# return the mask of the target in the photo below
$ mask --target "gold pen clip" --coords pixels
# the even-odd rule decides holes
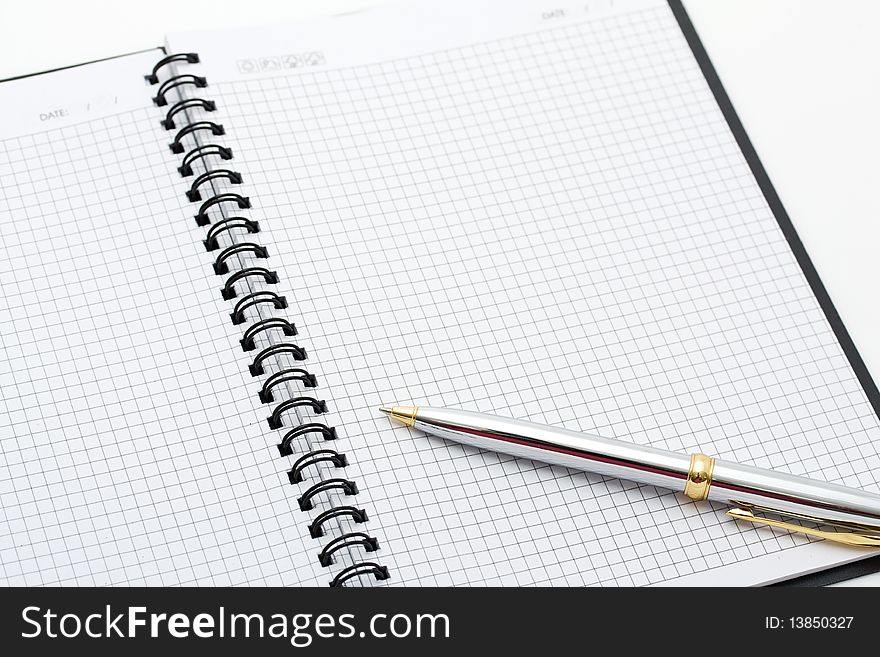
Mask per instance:
[[[855,547],[863,547],[880,548],[880,534],[867,531],[840,532],[828,531],[802,526],[756,515],[750,510],[743,508],[735,508],[727,511],[727,515],[738,520],[764,525],[792,532],[804,534]],[[810,519],[820,523],[821,519]]]

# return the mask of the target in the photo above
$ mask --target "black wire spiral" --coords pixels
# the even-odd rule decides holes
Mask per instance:
[[[234,228],[253,236],[260,232],[258,223],[246,217],[237,216],[223,217],[213,224],[207,210],[233,202],[239,211],[251,208],[250,199],[235,193],[215,191],[214,181],[226,180],[227,184],[238,185],[243,183],[242,175],[227,168],[210,168],[210,158],[225,162],[233,159],[232,150],[216,143],[200,144],[198,138],[207,131],[212,137],[225,135],[224,126],[212,121],[191,119],[190,111],[215,112],[216,102],[200,98],[185,98],[180,91],[185,87],[204,89],[208,84],[204,77],[190,74],[175,74],[174,64],[197,64],[199,60],[197,53],[179,53],[162,58],[145,78],[150,85],[159,85],[158,71],[166,66],[172,66],[172,75],[161,84],[153,101],[159,107],[168,105],[172,89],[178,97],[160,124],[167,130],[177,130],[169,149],[176,154],[184,154],[184,140],[190,138],[196,145],[182,157],[178,171],[183,178],[194,176],[193,165],[200,160],[205,170],[191,181],[186,197],[192,202],[202,202],[202,193],[213,192],[201,204],[195,218],[198,226],[209,226],[203,246],[209,251],[219,250],[212,267],[216,274],[226,277],[221,292],[223,298],[236,301],[231,317],[234,325],[246,324],[245,310],[259,306],[277,311],[287,308],[287,299],[269,290],[249,288],[252,277],[271,285],[279,282],[277,273],[264,267],[243,265],[241,255],[247,253],[257,259],[269,258],[268,249],[252,241],[236,241]],[[324,415],[328,410],[326,402],[313,397],[298,396],[277,400],[288,383],[298,382],[305,388],[316,388],[318,379],[304,367],[286,367],[277,357],[285,354],[298,362],[307,360],[306,349],[287,340],[261,349],[250,366],[251,376],[263,376],[265,363],[274,362],[278,369],[265,379],[258,395],[263,403],[280,402],[268,418],[270,429],[287,431],[277,446],[281,457],[293,455],[295,440],[311,434],[320,436],[323,443],[333,444],[337,437],[336,429],[323,422],[299,422],[294,410],[309,407],[315,415]],[[291,485],[312,482],[297,500],[301,511],[313,510],[315,498],[331,491],[339,491],[347,497],[358,494],[357,483],[343,477],[320,479],[319,463],[329,464],[336,469],[349,465],[347,456],[333,449],[311,449],[296,460],[288,474]],[[334,552],[356,549],[374,554],[379,548],[378,540],[363,532],[347,532],[328,540],[318,555],[318,563],[325,568],[335,563]],[[282,317],[264,317],[246,327],[240,343],[244,351],[256,350],[256,335],[267,332],[293,338],[297,333],[295,325]],[[327,522],[335,518],[348,518],[357,525],[367,522],[367,511],[353,506],[334,506],[316,516],[308,528],[312,539],[324,538]],[[380,581],[390,577],[388,568],[376,562],[355,559],[355,563],[338,572],[330,583],[330,587],[341,587],[350,579],[371,575]],[[231,244],[223,248],[217,238],[226,233]]]

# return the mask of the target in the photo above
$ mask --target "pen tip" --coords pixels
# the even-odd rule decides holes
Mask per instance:
[[[418,410],[416,407],[408,406],[393,406],[395,407],[380,406],[379,410],[385,413],[395,420],[407,426],[412,426],[415,424],[415,420]]]

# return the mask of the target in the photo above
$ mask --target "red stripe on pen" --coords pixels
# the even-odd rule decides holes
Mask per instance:
[[[529,447],[547,451],[559,453],[597,462],[620,466],[682,480],[686,480],[688,473],[666,470],[635,462],[611,457],[546,443],[539,441],[460,426],[437,423],[436,426],[451,430]]]

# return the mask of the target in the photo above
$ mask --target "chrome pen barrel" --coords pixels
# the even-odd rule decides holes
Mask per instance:
[[[880,532],[880,495],[857,489],[804,477],[716,459],[708,498],[737,506],[856,529],[867,529]]]
[[[728,513],[735,518],[864,546],[880,547],[880,495],[849,487],[716,459],[702,454],[688,455],[556,427],[454,409],[397,407],[386,410],[396,419],[427,433],[479,448],[506,453],[515,456],[683,492],[694,500],[708,499],[743,508]],[[841,540],[832,532],[822,532],[754,516],[752,510],[836,525],[868,533]]]
[[[513,456],[591,472],[610,477],[677,490],[683,489],[688,475],[690,460],[687,455],[551,426],[457,410],[438,408],[419,408],[411,424],[415,428],[440,437],[479,448],[506,453]]]

